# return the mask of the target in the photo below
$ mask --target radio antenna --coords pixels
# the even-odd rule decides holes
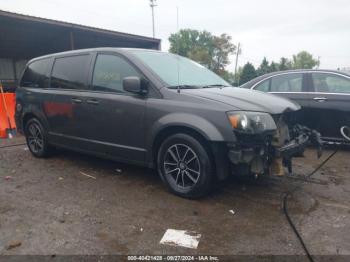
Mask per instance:
[[[180,8],[176,7],[177,13],[177,33],[178,35],[177,40],[177,44],[176,42],[177,46],[177,81],[178,83],[177,88],[177,92],[180,93],[180,80],[179,63],[179,54],[180,44],[180,40],[179,23],[179,9]]]

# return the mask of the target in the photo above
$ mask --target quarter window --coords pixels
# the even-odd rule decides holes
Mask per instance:
[[[302,90],[302,84],[303,74],[296,73],[294,74],[287,74],[276,76],[271,79],[271,92],[301,92]]]
[[[38,60],[33,62],[28,65],[25,71],[21,80],[20,86],[26,87],[47,88],[48,84],[48,78],[47,74],[49,63],[49,59],[41,59],[43,60]]]
[[[269,92],[270,86],[270,81],[269,79],[264,81],[258,85],[257,86],[255,89],[263,92]]]
[[[90,55],[77,55],[79,56],[74,56],[59,58],[56,59],[54,65],[51,78],[51,88],[70,89],[86,89],[86,82],[88,70],[90,59]]]
[[[135,69],[135,68],[122,58],[118,56],[114,55],[101,54],[97,56],[93,76],[93,80],[92,82],[94,91],[95,90],[109,92],[113,92],[122,93],[127,92],[123,90],[122,82],[123,78],[131,76],[136,76],[141,77],[139,73]]]
[[[344,77],[332,74],[322,73],[313,73],[312,76],[315,92],[334,93],[350,93],[350,79],[348,79]]]

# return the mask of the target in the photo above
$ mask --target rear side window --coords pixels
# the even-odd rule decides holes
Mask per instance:
[[[258,90],[264,92],[269,92],[270,86],[270,79],[268,80],[266,80],[261,83],[255,87],[255,90]]]
[[[294,74],[287,74],[276,76],[271,79],[271,92],[301,92],[302,90],[303,74],[301,73],[296,73]]]
[[[135,69],[135,68],[122,58],[118,56],[112,55],[103,54],[99,54],[97,57],[94,70],[92,83],[93,85],[93,89],[98,91],[113,92],[122,93],[127,92],[123,90],[122,83],[123,78],[132,76],[136,76],[141,77],[141,76]]]
[[[31,63],[26,68],[20,83],[20,86],[27,87],[43,88],[47,88],[48,86],[48,75],[47,77],[48,68],[50,64],[50,59],[41,59],[43,60],[38,60]]]
[[[350,79],[348,79],[344,77],[332,74],[322,73],[313,73],[312,76],[315,92],[334,93],[350,93]]]
[[[68,57],[58,58],[55,60],[52,72],[51,79],[51,88],[66,89],[77,89],[79,90],[86,89],[86,83],[89,66],[90,59],[90,55],[79,55],[73,56]]]

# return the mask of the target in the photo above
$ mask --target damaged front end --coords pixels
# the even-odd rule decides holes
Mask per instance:
[[[282,114],[271,116],[271,119],[261,117],[260,115],[255,115],[255,119],[245,119],[243,122],[247,120],[252,126],[249,132],[241,130],[236,122],[240,119],[228,116],[233,127],[237,126],[234,130],[237,139],[237,143],[228,144],[229,150],[228,154],[232,167],[233,173],[240,174],[269,175],[271,174],[281,176],[285,174],[285,169],[292,173],[292,158],[302,156],[306,146],[312,144],[318,147],[318,157],[320,157],[322,150],[322,143],[320,134],[316,131],[295,123],[293,112],[287,112]]]

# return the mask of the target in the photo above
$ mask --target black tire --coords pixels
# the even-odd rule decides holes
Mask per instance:
[[[179,133],[171,136],[164,140],[158,151],[157,162],[158,171],[163,181],[171,192],[179,196],[187,198],[198,198],[208,194],[212,188],[212,184],[214,181],[213,167],[211,158],[205,147],[201,142],[190,135]]]
[[[49,145],[47,137],[47,133],[40,122],[40,121],[35,118],[33,118],[28,121],[27,122],[25,126],[25,134],[27,145],[30,151],[33,155],[34,156],[38,158],[44,158],[48,156],[51,152],[52,149]]]

